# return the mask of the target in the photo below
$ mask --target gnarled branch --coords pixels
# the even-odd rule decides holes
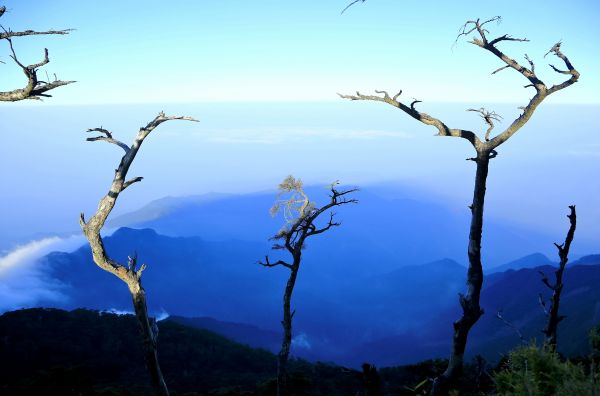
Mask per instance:
[[[481,117],[489,126],[485,134],[485,141],[489,141],[489,137],[491,132],[494,127],[493,121],[501,122],[502,117],[494,111],[490,112],[486,110],[483,107],[479,109],[467,109],[467,111],[479,113]]]
[[[413,118],[423,123],[424,124],[434,126],[438,131],[437,136],[446,136],[459,137],[468,140],[476,149],[481,146],[481,142],[474,132],[466,130],[449,128],[447,125],[440,120],[426,113],[417,111],[413,105],[422,101],[414,99],[408,107],[397,99],[403,91],[401,91],[393,97],[391,97],[384,91],[375,91],[383,94],[383,96],[371,95],[364,95],[357,91],[355,95],[348,95],[338,94],[341,98],[348,99],[355,101],[359,100],[384,102],[401,110]]]
[[[563,281],[563,276],[566,265],[568,261],[568,254],[573,240],[576,227],[576,210],[574,204],[569,207],[570,212],[567,216],[569,219],[570,225],[563,244],[553,244],[557,247],[560,260],[559,266],[555,273],[555,281],[552,285],[547,277],[543,274],[542,282],[552,291],[552,295],[550,299],[550,306],[548,310],[545,309],[545,304],[543,305],[548,318],[547,327],[542,331],[546,336],[546,342],[555,349],[557,341],[557,332],[558,324],[566,317],[559,314],[559,307],[562,290],[564,286]],[[540,301],[543,301],[541,294]]]
[[[271,263],[269,259],[268,255],[265,256],[265,261],[259,261],[258,264],[263,266],[266,267],[270,267],[283,266],[289,269],[292,269],[292,265],[282,260],[278,260],[277,262]]]
[[[539,104],[549,95],[555,92],[571,85],[577,81],[580,75],[567,58],[561,51],[561,42],[556,43],[545,55],[552,53],[564,62],[568,70],[563,71],[551,65],[554,70],[562,74],[567,74],[572,76],[567,80],[548,89],[546,84],[538,78],[535,72],[535,66],[533,61],[526,53],[525,58],[529,64],[529,68],[522,65],[514,59],[508,56],[496,47],[496,44],[506,41],[514,41],[518,42],[529,41],[526,39],[517,39],[505,34],[489,41],[487,35],[489,32],[483,27],[487,24],[494,21],[499,22],[501,17],[495,17],[482,22],[479,19],[466,22],[458,36],[457,39],[475,32],[479,36],[474,38],[469,42],[490,52],[500,59],[505,65],[495,70],[492,74],[508,68],[512,68],[525,77],[530,82],[524,87],[534,87],[537,93],[530,99],[528,104],[522,107],[523,113],[508,126],[505,130],[489,141],[488,147],[492,149],[497,147],[509,138],[521,128],[531,117]]]
[[[114,144],[120,147],[127,153],[130,151],[130,147],[124,143],[118,140],[113,138],[111,132],[101,127],[97,128],[92,128],[87,130],[86,132],[100,132],[106,136],[99,136],[87,138],[86,141],[105,141],[109,143]]]
[[[15,32],[0,25],[0,40],[5,40],[9,43],[9,47],[11,52],[10,56],[17,65],[21,68],[27,79],[27,83],[25,87],[5,92],[0,92],[0,101],[18,101],[28,99],[40,100],[45,97],[52,97],[47,92],[56,88],[73,83],[74,81],[64,81],[56,79],[53,81],[42,81],[38,79],[37,71],[41,67],[49,63],[48,49],[44,49],[44,54],[43,58],[40,62],[26,66],[18,60],[13,44],[12,38],[17,37],[40,35],[65,35],[70,33],[72,29],[40,31],[28,30]],[[0,9],[0,18],[5,13],[6,9],[3,5]]]

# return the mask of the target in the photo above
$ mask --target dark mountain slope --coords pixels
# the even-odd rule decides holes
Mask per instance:
[[[5,313],[0,318],[0,394],[13,395],[49,394],[60,395],[149,395],[150,391],[135,319],[130,315],[120,316],[84,310],[66,311],[47,309],[32,309]],[[165,378],[174,394],[201,395],[272,395],[276,358],[269,352],[240,345],[212,332],[190,328],[168,320],[159,322],[159,357]],[[313,365],[300,361],[292,361],[291,371],[295,386],[311,388],[311,395],[342,395],[355,394],[360,389],[359,372],[326,365]]]
[[[541,283],[539,270],[551,277],[555,268],[550,265],[531,269],[512,270],[496,275],[500,277],[482,291],[481,305],[485,312],[473,329],[469,337],[467,356],[480,354],[490,361],[497,361],[502,354],[521,343],[516,331],[496,317],[497,312],[501,311],[503,317],[518,328],[526,342],[536,338],[540,344],[546,318],[538,300],[540,293],[548,299],[551,292]],[[600,282],[600,266],[575,265],[567,267],[564,277],[564,286],[559,313],[568,316],[559,324],[558,337],[558,351],[567,356],[580,356],[589,354],[588,333],[591,328],[600,324],[600,290],[597,286]],[[449,351],[452,332],[451,323],[461,315],[457,304],[448,309],[437,311],[437,317],[415,332],[405,332],[370,342],[358,348],[356,354],[364,359],[386,365],[418,361],[427,358],[446,357]]]
[[[93,389],[98,391],[103,388],[126,388],[138,395],[151,394],[146,385],[149,381],[144,365],[142,349],[139,341],[137,324],[132,316],[120,316],[83,310],[69,312],[45,309],[34,309],[10,312],[0,316],[0,337],[2,344],[0,351],[0,380],[5,394],[20,394],[15,390],[60,381],[53,376],[58,373],[77,373],[78,386],[86,388],[86,393]],[[258,382],[270,379],[276,358],[267,352],[239,345],[211,332],[191,329],[168,321],[159,323],[160,334],[159,353],[165,377],[173,389],[205,392],[211,389],[234,385],[252,389]],[[46,389],[42,394],[59,394]]]

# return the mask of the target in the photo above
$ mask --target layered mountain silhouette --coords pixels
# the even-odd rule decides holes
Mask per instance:
[[[429,358],[447,356],[453,321],[459,316],[457,294],[464,291],[466,267],[450,259],[437,260],[425,264],[400,266],[392,271],[374,274],[368,268],[362,273],[349,274],[332,268],[342,268],[343,262],[331,262],[337,257],[331,254],[326,261],[308,253],[317,244],[309,246],[294,296],[295,320],[293,354],[313,360],[333,361],[353,366],[369,361],[379,365],[391,365],[409,363]],[[280,341],[281,296],[287,273],[285,268],[266,269],[254,262],[269,252],[267,243],[234,240],[224,241],[207,241],[199,237],[167,237],[149,229],[121,228],[105,240],[107,251],[122,262],[135,251],[139,252],[139,262],[149,265],[143,276],[150,310],[155,314],[165,311],[174,316],[187,317],[174,319],[189,326],[212,330],[239,342],[276,351]],[[545,315],[538,304],[538,293],[549,293],[540,281],[539,269],[550,275],[554,267],[544,266],[495,273],[487,276],[481,304],[487,312],[474,329],[469,351],[494,359],[510,345],[517,345],[520,341],[514,330],[495,317],[498,310],[521,330],[526,339],[540,335]],[[42,265],[47,275],[62,283],[67,302],[53,305],[70,309],[79,308],[131,310],[130,296],[122,282],[96,267],[87,246],[72,253],[52,253],[44,258]],[[564,302],[560,311],[568,316],[561,327],[559,342],[567,353],[583,353],[587,344],[585,335],[591,326],[599,322],[598,294],[594,286],[600,278],[600,265],[594,265],[592,259],[585,259],[586,265],[570,265],[565,275]],[[363,266],[377,266],[378,262],[365,262]]]
[[[466,201],[463,207],[451,206],[442,198],[415,191],[407,187],[399,188],[392,194],[380,187],[371,186],[352,194],[359,200],[359,204],[339,208],[337,218],[344,225],[322,237],[311,239],[307,252],[320,260],[329,262],[325,271],[342,271],[347,274],[386,273],[404,265],[411,265],[449,258],[463,264],[467,262],[466,250],[470,217]],[[154,201],[136,211],[116,218],[108,223],[112,227],[150,228],[163,235],[174,236],[199,236],[208,241],[240,240],[264,243],[282,227],[284,221],[279,217],[273,218],[269,217],[269,210],[276,198],[276,192],[264,192],[252,194],[237,195],[231,194],[209,194],[179,198],[169,197]],[[483,260],[485,268],[492,268],[537,251],[552,251],[555,236],[486,218],[486,225],[483,237]],[[307,187],[306,191],[309,197],[319,205],[328,201],[327,187]]]
[[[502,265],[497,266],[491,269],[492,272],[503,272],[509,270],[517,270],[525,268],[533,268],[544,265],[550,265],[554,264],[549,258],[544,255],[540,253],[534,253]]]

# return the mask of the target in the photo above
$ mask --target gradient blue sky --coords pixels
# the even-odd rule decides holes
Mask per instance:
[[[472,192],[473,165],[463,159],[472,155],[469,145],[459,139],[433,138],[433,130],[380,103],[351,103],[338,99],[336,92],[404,89],[406,99],[416,97],[424,101],[421,108],[457,127],[485,131],[483,123],[465,108],[485,106],[502,113],[505,127],[531,95],[522,76],[509,70],[489,76],[501,64],[490,54],[462,40],[453,46],[459,28],[466,19],[503,15],[503,23],[490,25],[491,35],[510,34],[531,39],[530,43],[503,43],[504,52],[522,61],[526,52],[537,62],[538,75],[550,84],[561,80],[542,57],[555,42],[562,39],[564,51],[583,75],[579,83],[548,98],[524,129],[503,147],[492,165],[486,215],[556,231],[557,240],[563,237],[566,205],[577,203],[581,211],[580,236],[598,242],[600,218],[600,189],[597,176],[600,169],[600,130],[594,120],[600,110],[600,58],[594,37],[600,37],[598,1],[504,2],[369,0],[339,16],[347,1],[178,1],[169,3],[154,1],[3,1],[9,10],[0,21],[14,30],[76,28],[69,36],[14,39],[15,47],[23,63],[39,62],[43,47],[49,47],[51,62],[44,70],[79,82],[53,91],[55,96],[42,102],[0,103],[0,166],[5,185],[15,186],[0,199],[0,241],[34,234],[76,230],[79,211],[91,212],[107,188],[121,152],[109,145],[85,143],[84,129],[103,125],[128,143],[139,126],[153,118],[159,110],[198,117],[201,124],[171,123],[152,136],[131,172],[146,179],[121,197],[116,213],[135,209],[161,196],[219,192],[249,192],[273,187],[290,172],[312,184],[340,179],[350,185],[399,181],[447,198],[449,206],[466,207]],[[7,43],[0,43],[1,90],[22,86],[23,74],[9,63]]]
[[[78,84],[58,91],[51,104],[214,101],[260,101],[337,100],[335,92],[369,91],[373,89],[403,90],[407,96],[429,101],[518,102],[526,100],[531,93],[522,88],[524,78],[508,70],[491,77],[489,73],[500,65],[499,60],[463,40],[452,47],[459,28],[467,19],[503,16],[503,23],[490,25],[491,35],[509,34],[530,39],[530,43],[504,43],[501,48],[520,61],[526,52],[538,63],[538,72],[543,79],[554,81],[559,77],[547,67],[542,57],[555,42],[563,40],[563,49],[582,73],[581,84],[548,100],[557,103],[598,103],[600,59],[594,37],[600,37],[600,1],[533,1],[507,0],[500,2],[372,0],[353,6],[341,17],[340,12],[348,0],[310,1],[259,0],[183,1],[79,1],[65,0],[43,1],[4,1],[9,10],[0,22],[13,29],[76,28],[71,36],[14,40],[22,60],[37,61],[44,45],[49,48],[52,62],[47,69],[61,78],[79,80]],[[19,70],[3,65],[2,89],[11,86],[21,77]]]

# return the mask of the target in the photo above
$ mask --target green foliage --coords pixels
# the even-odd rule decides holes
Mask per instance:
[[[496,373],[495,378],[497,386],[497,395],[513,395],[544,396],[548,395],[567,396],[600,394],[600,386],[597,381],[598,375],[597,369],[592,365],[590,369],[586,369],[582,364],[576,364],[568,360],[564,361],[547,344],[541,347],[531,344],[531,345],[518,348],[510,352],[506,361],[501,369]]]

